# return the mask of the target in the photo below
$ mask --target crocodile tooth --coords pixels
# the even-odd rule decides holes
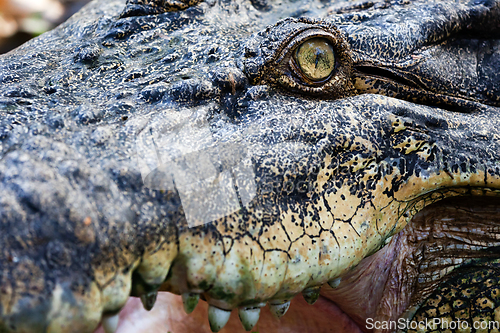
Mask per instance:
[[[157,298],[157,292],[155,291],[156,292],[151,292],[142,294],[140,297],[140,299],[142,303],[145,310],[149,311],[153,308]]]
[[[231,312],[231,311],[224,310],[213,306],[209,304],[208,313],[208,320],[209,318],[210,327],[212,332],[217,332],[224,327],[229,319]]]
[[[393,236],[391,236],[389,237],[384,240],[384,244],[382,245],[387,245],[392,240]]]
[[[281,318],[287,311],[290,305],[290,301],[284,301],[286,302],[278,303],[270,303],[269,305],[271,313],[277,318]]]
[[[246,331],[250,331],[256,324],[259,319],[260,313],[260,307],[255,307],[253,308],[240,308],[238,312],[240,320],[242,324]]]
[[[328,284],[333,288],[337,288],[340,284],[341,280],[340,276],[339,278],[337,278],[333,280],[328,282]]]
[[[307,288],[302,291],[303,297],[307,303],[312,305],[313,304],[316,302],[319,297],[320,290],[321,286],[317,286],[313,287]]]
[[[199,294],[191,293],[183,293],[182,295],[182,299],[184,307],[185,313],[189,314],[195,309],[198,303],[200,296]]]
[[[106,333],[115,333],[117,329],[119,321],[119,313],[118,313],[114,315],[103,315],[102,320],[102,326],[105,332]]]

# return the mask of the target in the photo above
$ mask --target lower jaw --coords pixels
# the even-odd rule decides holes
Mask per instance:
[[[145,311],[139,298],[131,297],[120,313],[120,319],[117,333],[164,333],[168,332],[177,333],[186,333],[194,332],[207,333],[211,332],[207,316],[208,307],[207,303],[201,301],[193,312],[189,315],[184,312],[181,297],[173,294],[161,292],[154,307],[151,311]],[[329,300],[321,296],[314,305],[308,305],[300,295],[291,300],[291,306],[285,315],[279,319],[275,318],[266,306],[261,311],[261,315],[258,324],[250,331],[262,333],[270,332],[277,333],[287,333],[291,332],[304,333],[324,333],[328,332],[343,333],[361,333],[362,331],[339,307]],[[230,320],[220,332],[225,333],[241,333],[246,332],[242,326],[236,310],[231,313]],[[105,333],[100,326],[95,333]]]
[[[431,230],[444,232],[443,226],[466,227],[470,234],[475,230],[473,223],[485,224],[489,223],[495,227],[499,224],[500,197],[463,197],[446,199],[427,207],[413,219],[411,224],[395,237],[388,246],[365,260],[349,274],[342,277],[342,285],[334,289],[325,284],[322,295],[314,305],[307,304],[300,294],[292,300],[288,312],[280,319],[275,318],[266,306],[262,309],[259,322],[251,331],[262,333],[272,332],[281,333],[289,332],[312,333],[334,332],[339,333],[359,333],[370,331],[363,324],[366,318],[376,314],[382,295],[388,295],[384,292],[386,282],[398,278],[399,274],[391,274],[390,268],[403,253],[401,244],[408,244],[405,238],[412,235],[420,229],[427,230],[427,226],[432,226]],[[181,297],[170,293],[162,292],[158,296],[155,306],[151,311],[145,311],[139,298],[131,297],[120,313],[118,333],[152,333],[159,332],[164,333],[211,332],[208,320],[208,306],[206,302],[200,301],[194,312],[188,315],[184,311]],[[235,310],[221,333],[241,333],[245,332]],[[392,297],[385,298],[401,304],[401,293],[405,294],[404,289],[392,290]],[[397,319],[403,312],[393,309],[394,313],[386,313],[389,319]],[[432,246],[433,237],[427,238],[420,230],[422,241],[428,241],[427,247]],[[341,303],[350,316],[340,309],[334,302]],[[98,328],[95,333],[104,333],[103,328]],[[395,243],[400,238],[405,241]],[[469,235],[472,242],[475,238]],[[413,253],[411,248],[406,252]],[[477,240],[483,239],[478,235]]]

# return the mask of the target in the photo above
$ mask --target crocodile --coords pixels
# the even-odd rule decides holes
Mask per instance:
[[[500,176],[500,2],[491,0],[426,1],[416,0],[332,1],[325,0],[95,0],[66,22],[0,58],[0,332],[154,332],[227,331],[300,332],[493,331],[500,320],[499,250]]]

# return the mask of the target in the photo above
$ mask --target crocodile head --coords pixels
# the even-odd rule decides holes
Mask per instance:
[[[475,322],[499,319],[498,273],[500,166],[499,65],[500,6],[498,1],[390,1],[331,3],[327,1],[205,1],[115,0],[95,1],[63,25],[0,58],[0,332],[93,332],[102,321],[105,331],[114,333],[121,310],[121,329],[152,332],[146,321],[163,316],[160,331],[220,330],[236,308],[243,326],[233,317],[226,331],[250,330],[256,324],[262,307],[269,304],[256,328],[260,331],[394,331],[387,320],[407,319],[407,325],[434,318]],[[154,306],[158,291],[168,291],[149,314],[137,309],[138,300],[127,303],[129,296],[137,296],[148,311]],[[180,307],[191,313],[200,297],[206,301],[190,315],[180,314]],[[293,298],[291,314],[275,320],[286,312]]]

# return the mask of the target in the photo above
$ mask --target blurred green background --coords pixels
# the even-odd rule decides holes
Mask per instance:
[[[53,28],[64,21],[76,12],[91,0],[0,0],[0,54],[5,53],[15,48],[30,39],[40,34]]]

